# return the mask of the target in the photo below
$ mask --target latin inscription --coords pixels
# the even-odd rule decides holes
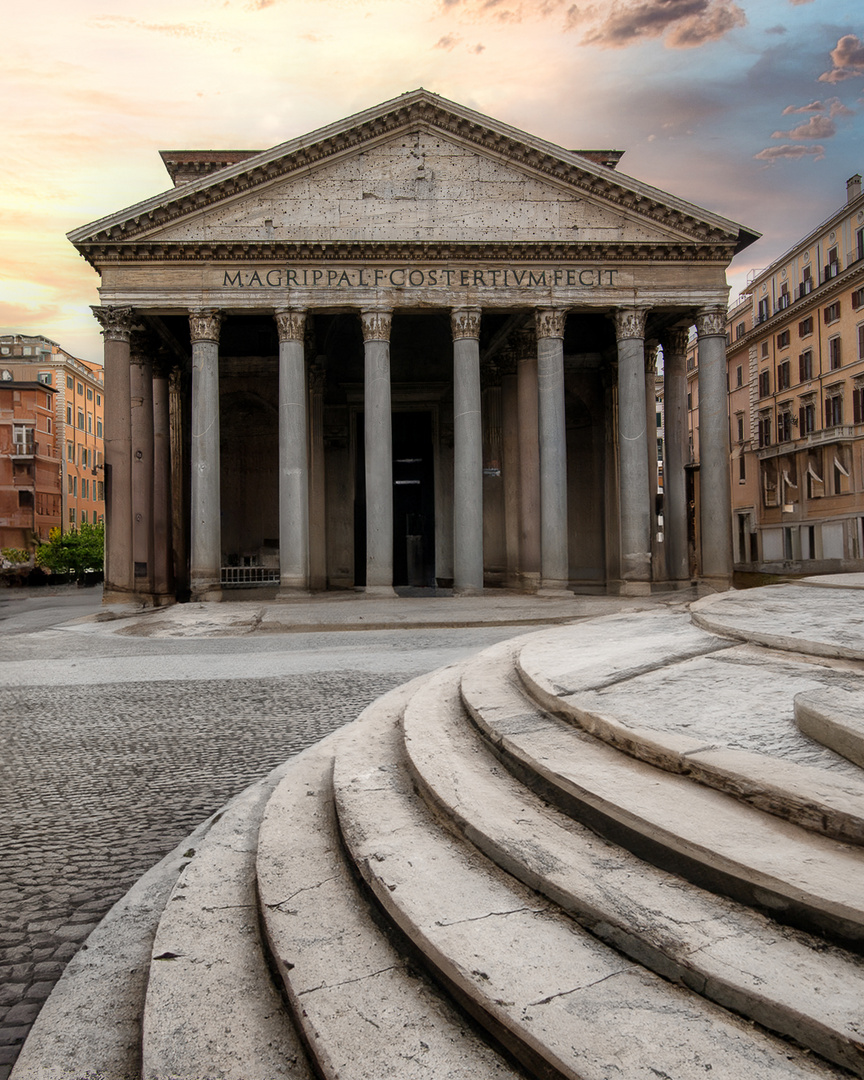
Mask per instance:
[[[315,288],[348,289],[375,288],[444,288],[462,287],[487,289],[506,288],[593,288],[615,285],[616,268],[482,268],[450,269],[445,267],[421,268],[398,267],[383,269],[376,267],[296,268],[282,268],[224,271],[223,287],[246,288]]]

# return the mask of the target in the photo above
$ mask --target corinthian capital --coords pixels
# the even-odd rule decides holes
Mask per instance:
[[[276,310],[274,317],[277,324],[278,336],[280,343],[291,341],[304,342],[306,312],[301,310],[284,308]]]
[[[615,309],[614,316],[616,336],[619,341],[625,339],[644,339],[647,311],[643,309],[622,309]]]
[[[362,334],[364,342],[381,341],[389,341],[392,318],[392,313],[388,311],[363,311],[361,315]]]
[[[535,313],[536,334],[538,338],[563,338],[567,312],[562,309],[548,308],[550,309],[538,309]]]
[[[477,308],[458,308],[451,311],[451,323],[453,340],[464,339],[480,339],[481,310]]]
[[[726,311],[724,307],[714,307],[701,310],[697,315],[696,319],[697,333],[699,338],[714,336],[726,336]]]
[[[689,328],[685,327],[672,327],[665,330],[661,333],[660,341],[664,351],[664,358],[670,356],[681,356],[686,355],[687,348],[689,340]]]
[[[218,343],[221,324],[224,318],[224,313],[215,309],[196,309],[189,312],[190,335],[192,342],[208,341]]]
[[[102,335],[105,340],[129,342],[132,330],[136,328],[137,322],[134,309],[130,307],[106,307],[93,305],[91,309],[95,317],[102,327]]]

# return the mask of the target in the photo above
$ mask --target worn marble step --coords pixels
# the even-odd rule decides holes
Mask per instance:
[[[823,934],[858,953],[864,949],[864,853],[860,848],[811,833],[683,776],[666,772],[622,753],[546,712],[514,686],[492,678],[480,681],[463,679],[463,701],[475,723],[507,766],[524,783],[590,828],[664,870],[669,870],[709,890],[727,896],[808,931]]]
[[[201,824],[179,845],[142,876],[108,912],[69,963],[39,1013],[12,1070],[10,1080],[76,1080],[83,1077],[100,1077],[106,1080],[140,1080],[142,1020],[154,937],[161,915],[184,864],[184,853],[202,842],[211,826],[212,818]]]
[[[237,796],[217,817],[202,842],[187,851],[188,857],[161,916],[155,937],[144,1014],[142,1080],[201,1080],[308,1080],[312,1075],[292,1020],[271,979],[259,932],[255,872],[258,830],[266,802],[291,762]]]
[[[266,807],[259,838],[257,870],[261,912],[273,963],[318,1076],[330,1080],[379,1080],[386,1076],[421,1080],[515,1080],[518,1073],[475,1033],[472,1026],[389,940],[374,920],[366,899],[359,893],[337,834],[332,793],[333,756],[341,752],[347,728],[298,756]],[[394,725],[412,684],[380,698],[351,728],[364,740],[371,720]]]
[[[839,675],[828,667],[734,645],[708,648],[711,639],[700,630],[688,626],[686,615],[667,612],[635,614],[624,624],[617,617],[563,630],[554,637],[541,634],[528,641],[518,655],[517,668],[528,691],[541,706],[622,751],[667,771],[680,773],[802,827],[847,843],[864,844],[864,773],[833,752],[814,745],[798,733],[793,720],[795,691],[818,689]]]
[[[683,883],[602,839],[542,801],[501,768],[467,718],[459,693],[462,680],[491,684],[489,695],[501,684],[516,686],[513,642],[491,648],[469,664],[440,673],[411,697],[402,717],[408,768],[425,799],[445,816],[447,822],[499,866],[564,909],[597,936],[650,969],[781,1034],[792,1037],[824,1057],[864,1077],[864,1051],[859,1030],[864,1020],[864,959],[773,922],[743,906]]]
[[[864,769],[864,692],[848,685],[822,689],[811,693],[803,692],[796,695],[794,701],[795,721],[802,732]]]
[[[381,715],[373,723],[353,728],[339,744],[334,769],[334,790],[341,833],[353,860],[384,913],[419,949],[430,969],[465,1007],[536,1076],[592,1080],[697,1076],[709,1071],[716,1080],[836,1076],[835,1068],[729,1014],[690,991],[659,978],[596,939],[557,908],[505,873],[438,823],[414,788],[405,764],[401,734],[390,715]]]

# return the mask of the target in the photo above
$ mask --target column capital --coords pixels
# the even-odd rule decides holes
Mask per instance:
[[[216,309],[191,309],[189,313],[190,334],[192,342],[208,341],[218,343],[220,332],[220,328],[224,318],[224,313]]]
[[[688,347],[690,331],[688,327],[675,326],[668,328],[661,333],[660,339],[664,352],[664,357],[670,355],[685,355]]]
[[[308,371],[308,376],[310,392],[314,395],[319,395],[323,394],[326,384],[326,365],[319,359],[311,365]]]
[[[135,310],[131,307],[117,307],[92,305],[91,310],[94,316],[101,325],[103,338],[107,340],[129,342],[131,333],[138,325]]]
[[[451,312],[451,327],[453,340],[468,339],[479,339],[481,322],[481,308],[453,308]]]
[[[132,330],[129,337],[130,345],[130,358],[133,363],[145,363],[152,362],[152,356],[155,350],[155,343],[149,331],[137,325]]]
[[[697,334],[699,338],[718,336],[726,337],[726,308],[722,306],[701,309],[697,314],[696,319]]]
[[[618,308],[613,312],[617,340],[634,339],[644,339],[645,329],[648,311],[640,308]]]
[[[546,308],[535,310],[535,322],[536,334],[538,338],[558,338],[563,339],[567,313],[566,309]]]
[[[360,312],[362,332],[364,342],[382,341],[389,342],[392,319],[392,312],[380,310],[369,310]]]
[[[646,375],[657,375],[657,363],[658,357],[659,341],[655,339],[651,339],[645,342],[645,369]]]
[[[273,313],[277,326],[279,342],[297,341],[304,342],[306,315],[305,310],[286,308],[280,308]]]
[[[517,361],[528,359],[536,360],[537,352],[537,335],[534,320],[525,324],[512,332],[511,337],[514,349],[517,354]]]

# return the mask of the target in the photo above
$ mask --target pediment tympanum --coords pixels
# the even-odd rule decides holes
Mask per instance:
[[[692,248],[695,257],[729,260],[735,249],[749,242],[754,235],[729,221],[623,175],[605,165],[550,144],[421,90],[219,170],[70,234],[71,240],[93,264],[176,247],[194,259],[196,250],[206,250],[206,257],[237,257],[242,245],[252,245],[254,257],[303,244],[401,247],[413,245],[551,245],[588,251],[673,249]]]

